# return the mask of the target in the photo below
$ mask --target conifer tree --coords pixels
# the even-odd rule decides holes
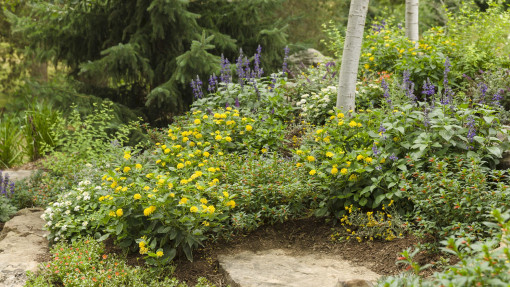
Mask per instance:
[[[145,111],[151,121],[166,121],[168,114],[183,111],[192,101],[188,83],[198,75],[202,80],[208,74],[218,73],[221,53],[232,57],[240,48],[254,52],[258,43],[265,45],[264,50],[275,53],[265,61],[272,64],[287,43],[283,23],[276,23],[270,16],[272,10],[279,0],[95,0],[57,0],[43,1],[33,0],[29,3],[32,14],[28,17],[21,17],[7,12],[14,31],[22,34],[39,57],[68,65],[72,74],[89,86],[127,89],[136,93],[136,99],[123,103],[133,108],[139,108],[142,104],[146,104]]]

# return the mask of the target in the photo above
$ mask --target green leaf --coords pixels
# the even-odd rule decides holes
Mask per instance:
[[[100,242],[106,240],[109,236],[110,234],[108,233],[106,234],[105,234],[98,238],[97,241]]]
[[[500,148],[495,146],[489,146],[491,147],[487,147],[487,150],[492,154],[499,158],[502,157],[502,152]]]
[[[121,233],[123,229],[123,223],[119,223],[116,227],[116,235],[122,234]]]
[[[361,198],[359,202],[360,206],[364,206],[366,205],[368,201],[366,197],[362,197],[364,198]]]

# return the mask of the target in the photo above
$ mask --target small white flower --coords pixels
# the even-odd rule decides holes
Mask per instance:
[[[79,205],[75,207],[74,210],[75,211],[79,211],[80,210],[80,206]]]
[[[88,225],[88,221],[84,221],[82,224],[83,227],[86,227]]]
[[[96,186],[95,188],[96,190],[100,190],[103,188],[100,186]]]
[[[85,166],[90,168],[90,167],[94,166],[92,164],[88,163],[86,164],[85,165]]]
[[[67,225],[63,225],[65,226],[62,226],[61,230],[64,231],[68,230],[67,229]]]
[[[48,221],[46,224],[47,226],[51,226],[52,225],[52,221]]]
[[[59,237],[55,237],[54,240],[56,243],[59,239]]]
[[[69,215],[70,214],[70,210],[66,210],[65,213],[67,215]]]

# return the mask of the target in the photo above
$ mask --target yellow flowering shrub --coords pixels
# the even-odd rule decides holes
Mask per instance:
[[[149,161],[143,162],[132,151],[126,151],[121,166],[114,167],[103,178],[103,185],[109,192],[100,202],[108,210],[113,210],[111,216],[104,218],[109,234],[113,235],[121,246],[135,246],[134,242],[145,235],[147,244],[142,248],[138,245],[139,251],[155,250],[162,247],[162,255],[150,259],[171,260],[177,252],[182,252],[191,260],[191,250],[195,248],[210,234],[217,232],[229,222],[229,215],[239,208],[236,193],[221,192],[220,187],[224,180],[224,173],[229,168],[228,161],[231,152],[240,150],[251,151],[262,154],[262,149],[268,150],[280,148],[283,136],[283,125],[279,121],[266,117],[262,120],[243,116],[241,112],[231,108],[217,110],[208,115],[198,109],[168,128],[165,140],[155,144],[154,148],[147,157]]]

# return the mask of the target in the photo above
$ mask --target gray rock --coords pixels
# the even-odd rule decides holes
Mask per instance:
[[[18,211],[12,219],[5,223],[4,228],[0,234],[0,286],[24,286],[27,278],[26,271],[36,272],[39,264],[39,259],[48,252],[48,242],[45,236],[49,233],[42,229],[45,223],[40,217],[44,210],[40,208],[29,208]]]
[[[312,287],[319,286],[324,287],[363,286],[361,287],[370,286],[379,279],[380,275],[373,272],[364,267],[354,266],[347,261],[330,256],[314,254],[294,255],[288,251],[280,249],[268,250],[254,253],[247,251],[231,255],[222,255],[218,257],[220,268],[227,279],[227,283],[234,287],[250,287],[254,286],[267,287],[283,286],[296,287]]]
[[[2,171],[3,175],[8,174],[10,179],[13,181],[18,181],[28,177],[35,171],[33,170],[15,170],[17,171],[5,170],[7,171]]]
[[[319,63],[325,63],[331,61],[332,61],[332,59],[323,55],[318,51],[310,48],[296,53],[289,56],[289,63],[291,67],[297,67],[301,66],[301,63],[307,67],[311,66],[312,65],[316,65]]]

